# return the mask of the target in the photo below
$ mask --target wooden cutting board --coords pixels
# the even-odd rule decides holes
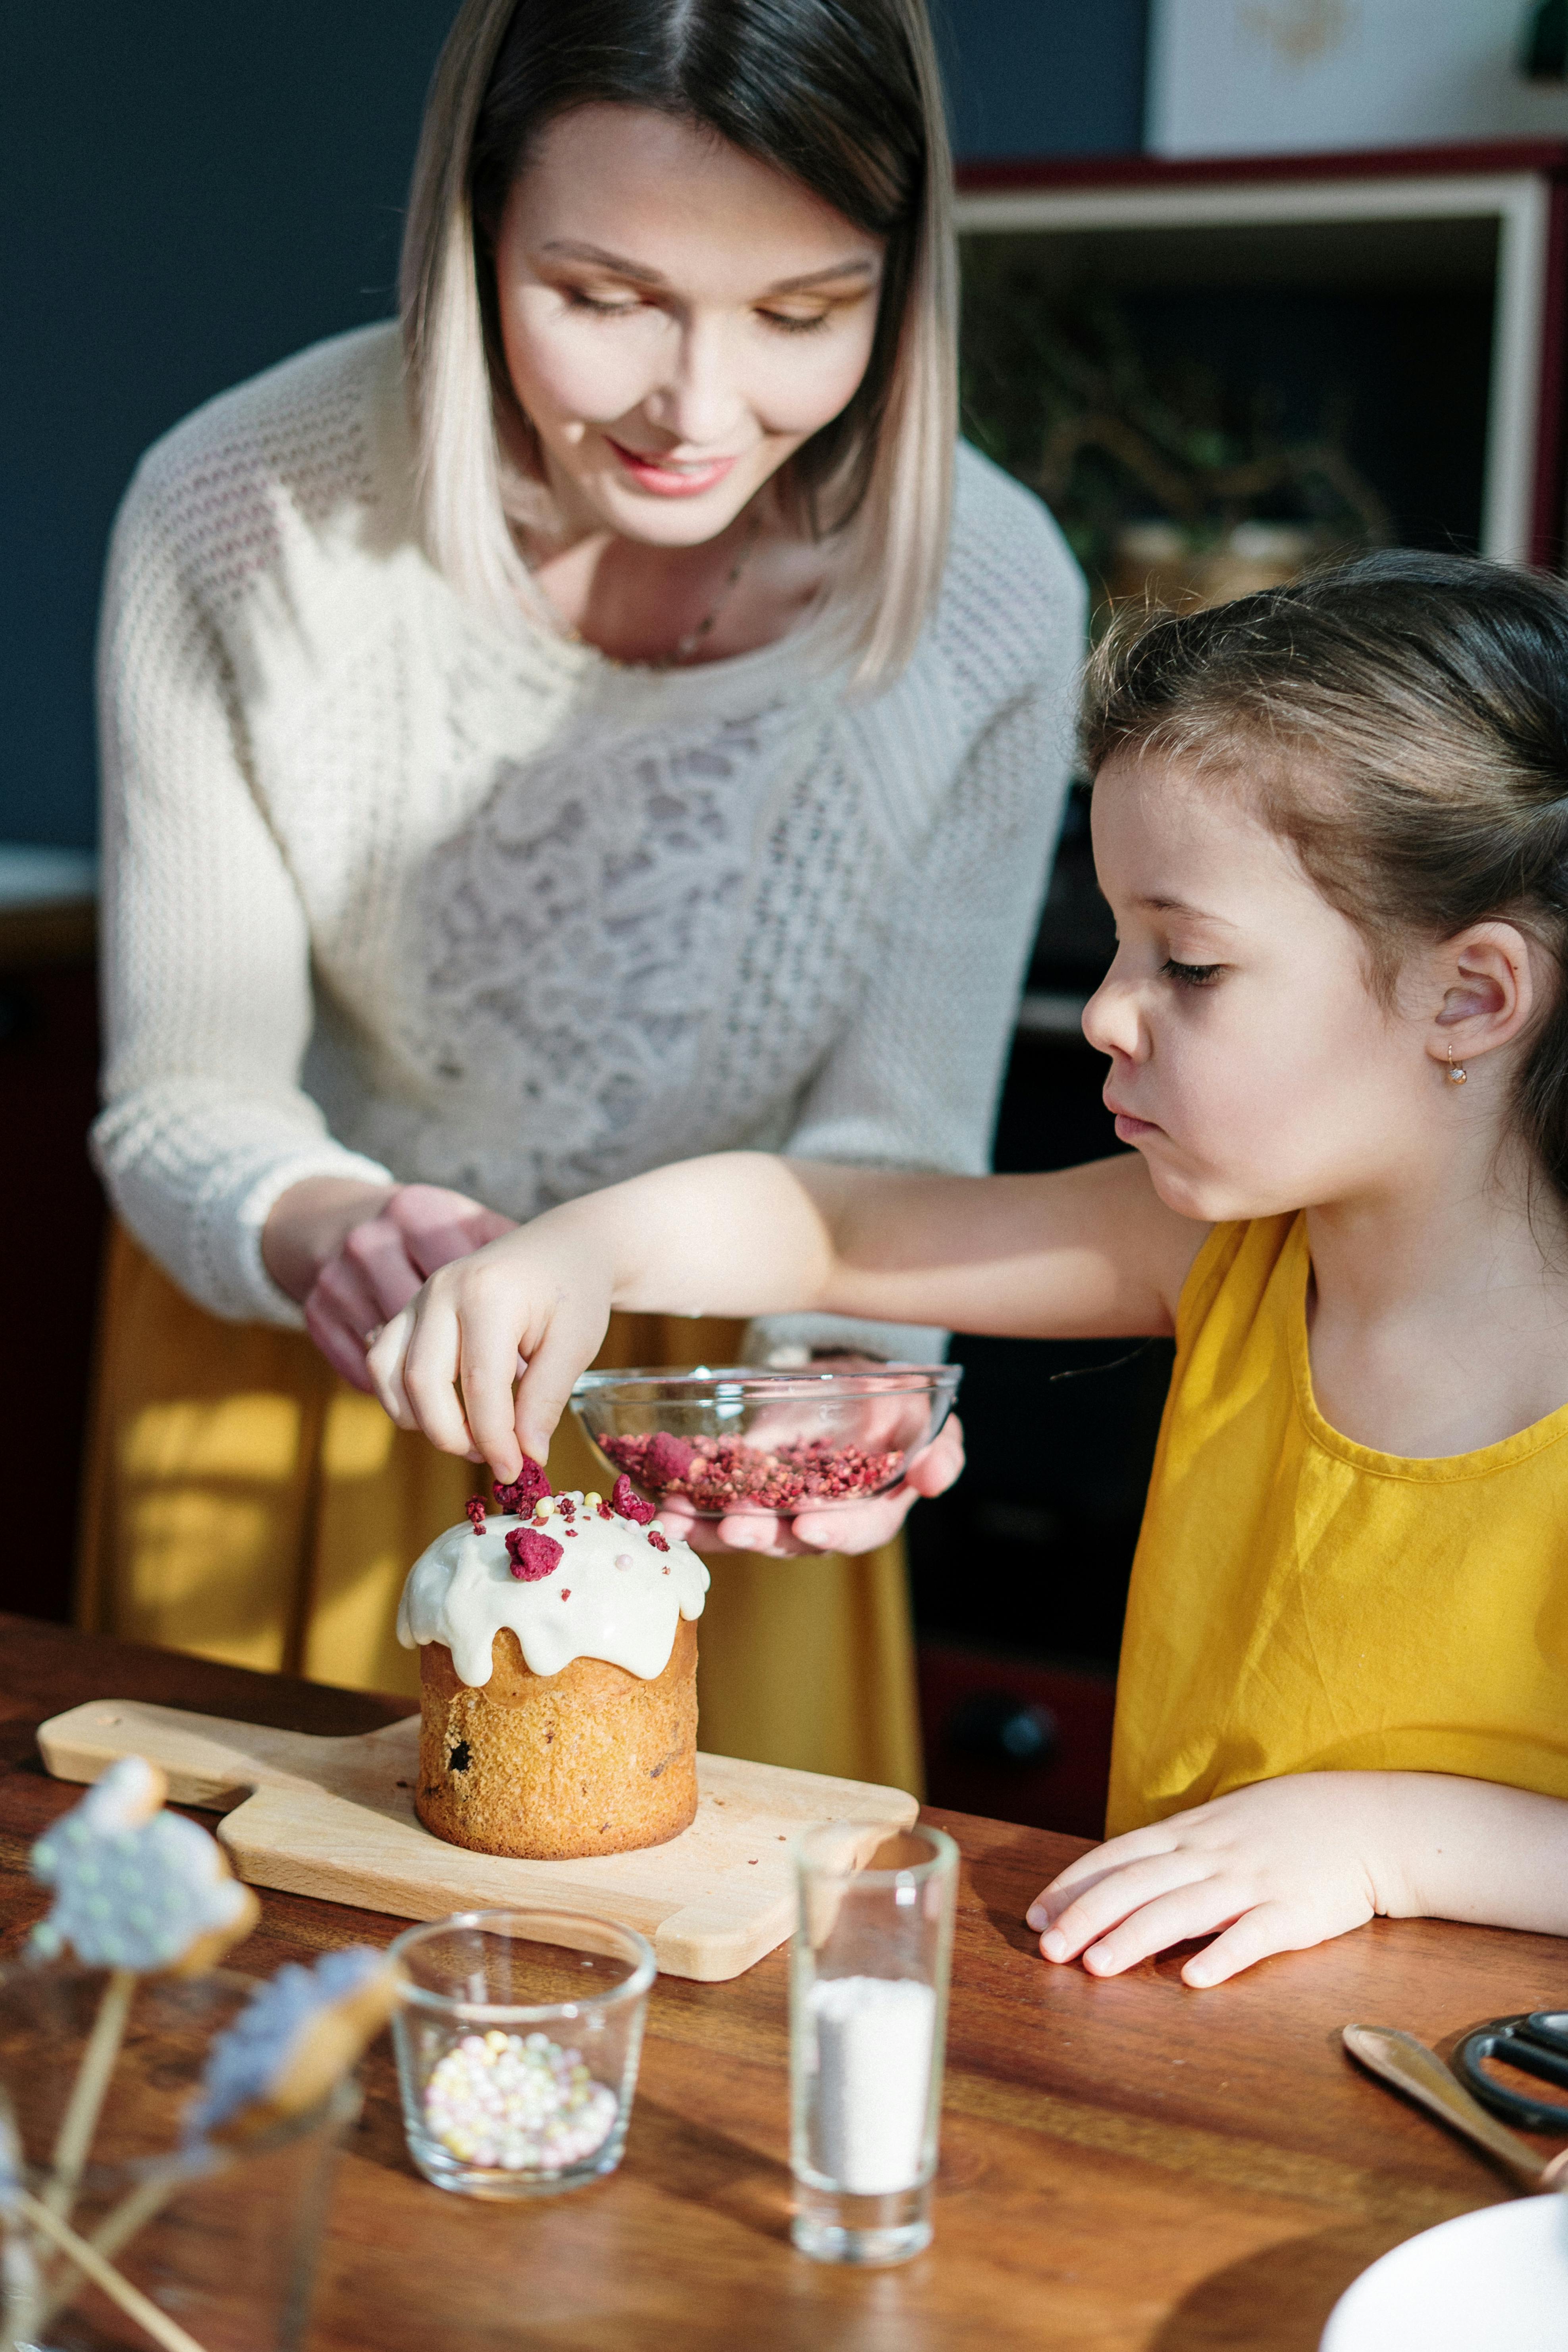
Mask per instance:
[[[43,1724],[37,1742],[52,1775],[90,1783],[119,1758],[133,1752],[163,1768],[174,1802],[226,1811],[216,1832],[239,1876],[251,1883],[424,1921],[461,1910],[545,1903],[596,1912],[642,1931],[652,1942],[661,1972],[713,1981],[738,1976],[789,1937],[795,1921],[788,1842],[806,1825],[840,1819],[874,1824],[866,1844],[916,1820],[918,1800],[894,1789],[700,1754],[698,1817],[678,1839],[642,1851],[570,1861],[523,1861],[475,1854],[435,1838],[413,1813],[419,1726],[416,1715],[366,1735],[330,1738],[237,1723],[136,1701],[102,1700],[79,1706]]]

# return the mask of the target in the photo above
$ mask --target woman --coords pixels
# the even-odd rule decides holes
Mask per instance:
[[[941,93],[919,0],[468,0],[437,68],[407,220],[402,323],[321,344],[188,419],[143,461],[115,532],[102,640],[110,1047],[97,1154],[123,1226],[109,1283],[83,1609],[87,1622],[242,1662],[397,1687],[408,1675],[390,1632],[397,1584],[415,1549],[461,1510],[464,1472],[390,1431],[363,1391],[365,1343],[432,1267],[559,1200],[688,1153],[744,1141],[889,1164],[978,1170],[1065,773],[1066,710],[1082,624],[1079,583],[1043,511],[971,452],[955,453],[952,260]],[[900,1780],[918,1770],[898,1527],[913,1494],[841,1517],[731,1521],[704,1633],[705,1738],[739,1752]],[[752,1332],[752,1349],[930,1353],[937,1335],[795,1320]],[[607,1360],[722,1360],[734,1328],[640,1326],[612,1332]],[[931,1492],[955,1473],[955,1444],[912,1474]],[[812,1552],[784,1571],[743,1547]]]

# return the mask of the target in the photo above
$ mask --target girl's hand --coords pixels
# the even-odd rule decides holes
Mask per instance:
[[[605,1249],[594,1242],[595,1219],[567,1207],[521,1227],[436,1271],[408,1305],[393,1317],[367,1353],[368,1370],[383,1407],[401,1428],[420,1431],[441,1450],[488,1464],[501,1483],[517,1477],[525,1454],[542,1465],[574,1383],[601,1347],[615,1296]]]
[[[950,1487],[964,1467],[962,1423],[951,1414],[934,1441],[907,1462],[905,1482],[889,1492],[863,1501],[804,1511],[792,1520],[785,1515],[738,1510],[718,1521],[695,1517],[686,1497],[674,1494],[659,1501],[659,1517],[669,1533],[706,1553],[751,1552],[779,1558],[833,1552],[856,1555],[873,1550],[896,1537],[914,1503],[922,1496],[936,1496]]]
[[[355,1387],[369,1393],[372,1384],[366,1363],[366,1349],[383,1326],[408,1304],[428,1275],[512,1229],[512,1221],[454,1190],[421,1184],[379,1187],[324,1178],[301,1183],[284,1194],[268,1221],[263,1253],[279,1283],[303,1305],[307,1331],[328,1361]]]
[[[1184,1982],[1197,1989],[1216,1985],[1271,1953],[1306,1948],[1350,1931],[1394,1906],[1379,1890],[1399,1881],[1387,1852],[1392,1785],[1415,1776],[1371,1772],[1295,1774],[1247,1786],[1194,1809],[1117,1837],[1073,1862],[1039,1895],[1026,1915],[1046,1958],[1061,1963],[1081,1955],[1085,1969],[1095,1976],[1114,1976],[1174,1944],[1204,1936],[1215,1938],[1181,1969]]]

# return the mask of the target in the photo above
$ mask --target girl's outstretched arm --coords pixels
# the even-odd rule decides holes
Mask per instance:
[[[805,1309],[1010,1335],[1077,1337],[1169,1332],[1180,1287],[1205,1232],[1160,1202],[1140,1158],[1130,1154],[1045,1176],[988,1178],[904,1175],[735,1153],[670,1166],[559,1207],[437,1274],[372,1349],[369,1366],[388,1412],[447,1451],[486,1459],[502,1479],[516,1476],[523,1452],[542,1461],[574,1381],[596,1353],[612,1309],[738,1318]]]
[[[1079,1958],[1092,1975],[1113,1976],[1178,1942],[1213,1937],[1182,1969],[1184,1982],[1200,1988],[1216,1985],[1269,1954],[1310,1948],[1379,1916],[1431,1916],[1568,1936],[1568,1801],[1496,1783],[1415,1770],[1363,1770],[1292,1774],[1252,1784],[1116,1838],[1078,1858],[1038,1896],[1026,1914],[1047,1959]]]

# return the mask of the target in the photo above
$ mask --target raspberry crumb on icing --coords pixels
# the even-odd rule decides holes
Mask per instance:
[[[486,1529],[487,1517],[486,1506],[479,1496],[469,1496],[465,1506],[466,1514],[469,1520],[476,1535],[483,1535]]]
[[[637,1494],[628,1477],[624,1474],[617,1478],[612,1490],[611,1504],[616,1515],[646,1526],[654,1517],[656,1506]]]
[[[647,1539],[653,1548],[661,1552],[668,1552],[669,1548],[667,1538],[659,1530],[650,1528]]]
[[[563,1601],[568,1601],[572,1595],[569,1588],[561,1588],[560,1596]]]
[[[511,1482],[495,1484],[494,1491],[498,1501],[503,1510],[521,1514],[523,1508],[552,1494],[550,1483],[542,1468],[530,1458],[525,1456],[518,1477]]]
[[[518,1580],[537,1581],[553,1572],[563,1555],[563,1545],[535,1528],[523,1527],[509,1530],[504,1540],[511,1564],[510,1572]]]

